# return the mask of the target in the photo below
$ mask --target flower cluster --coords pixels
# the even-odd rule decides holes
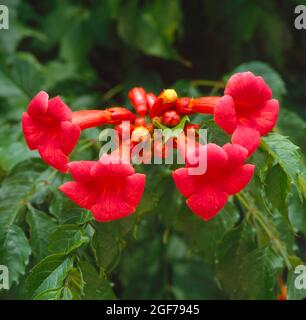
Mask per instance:
[[[78,205],[91,211],[97,221],[104,222],[124,217],[135,211],[141,199],[145,185],[145,175],[136,173],[130,161],[131,148],[147,139],[154,139],[153,131],[158,125],[165,127],[176,127],[182,125],[184,130],[181,135],[170,137],[177,150],[186,160],[186,166],[173,171],[173,177],[176,187],[186,199],[186,203],[193,212],[205,220],[211,219],[223,208],[229,196],[237,193],[245,187],[251,179],[254,171],[254,165],[245,162],[255,152],[260,143],[260,137],[271,131],[276,124],[279,108],[277,100],[273,99],[271,90],[262,77],[256,76],[250,72],[236,73],[228,80],[223,97],[178,97],[174,89],[167,89],[156,95],[138,87],[130,90],[127,94],[136,114],[124,107],[112,107],[102,110],[85,110],[73,112],[59,97],[50,99],[45,91],[39,92],[30,103],[27,112],[23,112],[22,121],[23,134],[30,150],[37,150],[44,161],[63,173],[69,172],[74,180],[60,186],[60,190]],[[113,125],[120,139],[117,150],[103,156],[97,161],[82,161],[70,162],[69,155],[76,145],[82,130],[104,125]],[[193,150],[186,148],[186,130],[198,131],[199,125],[183,121],[183,116],[201,113],[213,115],[215,121],[226,133],[231,135],[231,142],[221,147],[213,143],[204,145],[199,142],[193,144]],[[201,175],[191,175],[189,169],[195,164],[191,159],[191,154],[202,154],[206,154],[207,170]],[[161,157],[167,157],[167,142],[154,146],[154,152]],[[127,121],[129,133],[129,146],[123,138]]]

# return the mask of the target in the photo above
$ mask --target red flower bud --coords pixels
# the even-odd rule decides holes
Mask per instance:
[[[170,110],[165,112],[162,117],[162,123],[167,126],[172,127],[176,126],[180,121],[180,115],[174,110]]]
[[[111,113],[111,121],[108,123],[113,124],[118,124],[122,122],[123,121],[129,121],[132,123],[134,123],[136,118],[136,115],[134,114],[129,110],[123,107],[113,107],[111,108],[105,109]]]
[[[169,110],[173,107],[174,107],[176,101],[178,97],[176,91],[172,89],[166,89],[158,96],[150,112],[150,117],[153,118],[153,117],[162,115],[165,111]]]
[[[144,141],[145,141],[151,137],[150,133],[148,129],[142,126],[135,128],[132,133],[131,140],[136,143],[138,143]]]
[[[125,128],[127,131],[127,123],[121,123],[117,125],[116,124],[115,129],[118,133],[119,137],[122,137],[122,135]],[[131,133],[134,129],[135,128],[133,124],[129,123],[128,122],[129,128],[129,134],[131,134]]]
[[[191,130],[195,132],[195,136],[198,136],[198,133],[196,131],[200,129],[200,125],[196,124],[193,124],[189,123],[191,124],[186,124],[184,129],[186,134],[187,134],[187,131],[191,131]]]
[[[146,125],[146,121],[144,117],[138,117],[140,118],[136,118],[135,122],[135,126],[144,126]]]
[[[180,114],[186,115],[191,114],[194,112],[191,108],[190,105],[190,101],[193,99],[186,97],[182,98],[180,98],[176,100],[175,107],[177,112]]]
[[[146,96],[147,106],[149,110],[151,110],[157,98],[155,94],[150,92],[151,93],[147,93]]]
[[[197,112],[207,114],[214,114],[214,108],[219,100],[220,100],[220,97],[213,96],[209,96],[207,97],[203,97],[192,99],[190,102],[190,108],[195,112]]]
[[[99,126],[103,124],[109,123],[111,119],[111,113],[105,110],[80,110],[82,111],[77,111],[72,113],[72,123],[73,123],[79,126],[81,130],[94,127]]]
[[[134,88],[129,91],[128,96],[129,98],[131,103],[135,109],[137,113],[141,116],[145,116],[147,112],[147,98],[145,90],[142,88]]]

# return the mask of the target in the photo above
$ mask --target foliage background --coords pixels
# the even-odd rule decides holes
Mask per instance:
[[[306,292],[294,290],[292,267],[306,260],[306,209],[302,201],[305,196],[305,171],[301,154],[306,152],[306,30],[298,31],[294,29],[294,7],[305,2],[289,0],[227,0],[220,2],[212,0],[199,1],[167,0],[89,0],[85,1],[49,0],[42,1],[2,0],[10,9],[10,30],[0,30],[0,259],[0,264],[9,265],[11,290],[0,292],[1,299],[111,299],[115,298],[190,299],[275,299],[279,289],[279,278],[288,279],[288,298],[306,298]],[[69,178],[59,174],[42,163],[37,155],[28,151],[22,137],[20,119],[31,97],[41,89],[48,91],[51,96],[60,95],[73,110],[97,106],[104,107],[115,104],[127,105],[127,91],[133,86],[142,86],[157,93],[163,88],[175,87],[180,95],[199,96],[205,94],[221,94],[224,83],[232,71],[249,70],[264,76],[281,102],[281,113],[276,131],[263,140],[261,148],[251,160],[257,164],[256,175],[244,196],[248,205],[244,205],[242,197],[233,199],[215,219],[207,223],[199,219],[188,210],[172,182],[169,167],[137,168],[148,173],[145,195],[136,214],[126,219],[106,224],[92,222],[86,211],[76,207],[57,191],[57,186]],[[99,130],[93,129],[83,133],[73,159],[97,159],[99,144],[95,143]],[[224,135],[208,121],[211,137],[221,143]]]

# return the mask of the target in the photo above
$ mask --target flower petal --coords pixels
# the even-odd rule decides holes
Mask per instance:
[[[129,215],[133,213],[136,209],[123,201],[118,197],[101,197],[99,201],[94,205],[92,206],[91,210],[96,220],[102,222],[106,222],[117,219],[122,218]]]
[[[74,202],[81,207],[89,210],[92,206],[94,203],[96,199],[96,194],[92,192],[92,190],[76,182],[67,182],[65,183],[59,187],[60,191],[61,191]]]
[[[49,100],[48,105],[47,114],[51,116],[53,118],[59,121],[71,121],[72,117],[72,113],[69,107],[63,102],[61,98],[57,96]]]
[[[235,129],[237,125],[237,119],[235,109],[234,102],[231,96],[227,95],[225,95],[218,101],[214,109],[214,119],[216,123],[228,133],[232,133]]]
[[[48,95],[46,92],[42,91],[40,91],[31,101],[28,108],[28,114],[33,117],[38,117],[42,116],[46,113],[48,105]]]
[[[234,170],[230,171],[226,174],[224,175],[224,179],[221,181],[220,186],[224,192],[228,193],[230,195],[236,194],[237,193],[243,189],[250,181],[252,177],[254,172],[255,166],[250,164],[246,164],[244,165],[239,167]]]
[[[175,184],[178,190],[186,197],[190,197],[195,191],[195,184],[193,176],[190,176],[188,172],[188,168],[180,168],[176,170],[172,173],[172,174]]]
[[[93,179],[90,173],[92,168],[98,162],[94,161],[73,161],[68,164],[69,171],[73,178],[78,182],[84,184],[88,183],[93,180]]]
[[[274,99],[273,99],[266,101],[266,102],[252,117],[256,123],[257,127],[257,130],[262,134],[260,135],[264,135],[270,132],[274,127],[276,123],[278,117],[279,111],[279,105],[278,100]]]
[[[209,171],[217,169],[218,170],[226,165],[228,158],[227,154],[223,149],[223,148],[215,144],[211,143],[210,143],[206,145],[207,149],[207,170]]]
[[[207,221],[214,217],[224,206],[229,196],[224,192],[218,189],[210,187],[206,187],[193,194],[186,202],[190,209],[196,214],[202,218]]]
[[[226,166],[227,170],[228,168],[232,168],[240,166],[244,164],[247,158],[248,154],[248,150],[242,146],[238,144],[232,144],[228,143],[223,146],[223,150],[227,153],[228,159],[228,161]]]
[[[249,152],[249,156],[255,152],[260,143],[260,134],[257,130],[245,127],[238,127],[234,132],[231,139],[232,143],[241,145],[242,146],[246,148]]]
[[[96,177],[111,176],[128,176],[134,174],[135,172],[134,168],[129,164],[123,164],[120,158],[112,155],[104,154],[91,170],[91,172],[92,176]]]
[[[67,165],[69,161],[69,158],[65,155],[56,142],[48,142],[38,147],[38,150],[42,159],[48,164],[52,166],[58,170],[64,173],[65,173],[69,170]]]
[[[251,72],[243,72],[241,73],[236,73],[228,80],[225,91],[225,95],[230,95],[234,99],[235,105],[238,104],[246,107],[253,106],[258,106],[263,104],[272,97],[272,91],[261,76],[256,76]]]
[[[135,208],[139,203],[143,194],[145,185],[146,176],[143,174],[136,173],[126,178],[125,187],[123,193],[126,203]]]
[[[30,150],[35,150],[41,144],[45,141],[44,137],[44,133],[41,129],[32,119],[28,114],[28,113],[24,112],[22,115],[22,128],[26,142]]]
[[[70,154],[74,148],[77,143],[80,136],[81,131],[80,128],[76,125],[68,121],[65,121],[61,122],[61,134],[60,138],[61,142],[60,141],[61,148],[66,155]]]

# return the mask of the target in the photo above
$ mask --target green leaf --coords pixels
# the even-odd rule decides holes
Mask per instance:
[[[59,299],[60,297],[61,291],[65,283],[66,278],[73,269],[73,258],[58,254],[48,256],[44,259],[31,270],[27,279],[26,284],[27,289],[29,296],[33,299]]]
[[[240,295],[241,285],[237,278],[241,272],[241,264],[245,256],[250,252],[256,248],[255,239],[255,233],[253,229],[248,224],[244,222],[236,228],[228,232],[224,237],[220,243],[217,248],[217,276],[221,283],[226,293],[233,299]]]
[[[281,106],[279,115],[277,123],[277,128],[279,129],[280,133],[284,135],[289,137],[291,141],[297,145],[303,150],[304,154],[306,154],[306,138],[305,140],[306,132],[306,124],[305,120],[296,113],[287,109],[283,106]]]
[[[296,232],[302,232],[305,237],[306,235],[306,213],[305,215],[306,209],[306,203],[305,201],[302,203],[298,195],[298,193],[295,187],[293,187],[292,193],[290,197],[289,198],[289,219]]]
[[[82,227],[75,225],[62,225],[57,227],[57,228],[49,237],[49,244],[48,248],[50,253],[59,253],[68,254],[74,250],[89,242],[89,238],[86,235]]]
[[[0,190],[0,221],[1,225],[8,225],[12,224],[17,217],[19,212],[23,209],[32,196],[34,195],[36,190],[39,186],[37,180],[41,175],[41,171],[46,168],[40,161],[36,161],[26,161],[21,163],[14,168],[10,173],[2,182]]]
[[[23,230],[19,226],[15,225],[12,225],[8,227],[2,226],[0,228],[0,260],[1,264],[7,266],[9,271],[9,280],[10,284],[18,283],[20,276],[24,274],[27,264],[28,264],[31,251],[28,240],[25,235]]]
[[[271,155],[276,163],[278,163],[282,169],[287,175],[291,183],[298,184],[297,178],[300,171],[301,159],[301,155],[298,151],[299,147],[295,145],[289,140],[285,137],[277,133],[271,133],[267,136],[262,138],[262,144],[263,149]]]
[[[61,297],[60,295],[61,300],[81,300],[84,295],[84,286],[85,284],[82,273],[80,269],[81,268],[73,268],[69,273],[66,279],[65,280],[65,286],[62,288],[61,293]]]
[[[214,265],[215,261],[216,248],[225,235],[235,224],[238,221],[239,215],[235,206],[231,203],[227,203],[227,205],[220,211],[216,217],[207,222],[194,215],[190,210],[184,210],[175,218],[174,227],[178,231],[183,233],[192,250],[202,256],[207,263]]]
[[[277,282],[277,277],[282,269],[283,267],[282,259],[272,250],[270,246],[265,246],[254,250],[245,256],[241,264],[239,279],[242,291],[239,294],[240,299],[249,299],[256,300],[261,299],[266,300],[275,300],[276,296],[275,293],[275,289]]]
[[[45,257],[48,253],[49,235],[53,232],[56,227],[56,224],[53,218],[48,215],[42,211],[38,210],[31,206],[30,205],[27,215],[27,222],[30,227],[30,241],[33,252],[36,257],[38,261]]]
[[[285,84],[278,72],[277,72],[267,64],[259,61],[251,61],[243,64],[237,67],[233,72],[233,73],[249,71],[253,72],[255,75],[262,76],[270,87],[271,87],[273,93],[273,97],[280,99],[282,98],[282,96],[286,94],[286,89]]]
[[[38,91],[42,89],[44,81],[43,71],[43,67],[39,63],[34,56],[28,53],[20,53],[10,60],[10,68],[2,63],[0,67],[0,84],[2,84],[0,92],[0,96],[6,97],[10,97],[21,96],[28,98],[33,97]]]
[[[26,147],[24,143],[19,142],[15,142],[6,147],[0,147],[0,167],[5,171],[10,171],[14,166],[23,161],[31,158],[35,155],[29,151]]]
[[[85,283],[84,292],[84,300],[110,300],[117,299],[112,289],[110,282],[106,279],[105,275],[99,275],[97,271],[89,262],[85,261],[81,261],[81,268],[84,278]]]
[[[79,207],[67,197],[56,189],[53,193],[51,202],[50,203],[49,209],[52,214],[58,218],[60,224],[76,224],[81,225],[92,220],[92,214],[87,210],[83,209]]]
[[[118,27],[118,31],[119,35],[129,46],[133,46],[147,54],[168,59],[179,59],[179,57],[172,45],[175,39],[176,34],[180,27],[181,15],[180,3],[176,0],[169,2],[159,0],[147,3],[143,8],[140,8],[137,0],[135,0],[128,3],[121,9],[123,13],[119,16]],[[164,19],[165,11],[167,14],[167,19]]]
[[[287,204],[287,199],[290,189],[290,185],[288,177],[279,164],[274,165],[268,172],[265,180],[266,184],[265,186],[266,194],[271,203],[273,207],[278,209],[281,212],[286,212]]]
[[[99,225],[96,229],[92,243],[94,251],[98,266],[102,268],[102,269],[106,269],[111,266],[112,262],[119,256],[120,252],[120,245],[112,233],[107,230],[107,227],[104,227],[104,225]]]

